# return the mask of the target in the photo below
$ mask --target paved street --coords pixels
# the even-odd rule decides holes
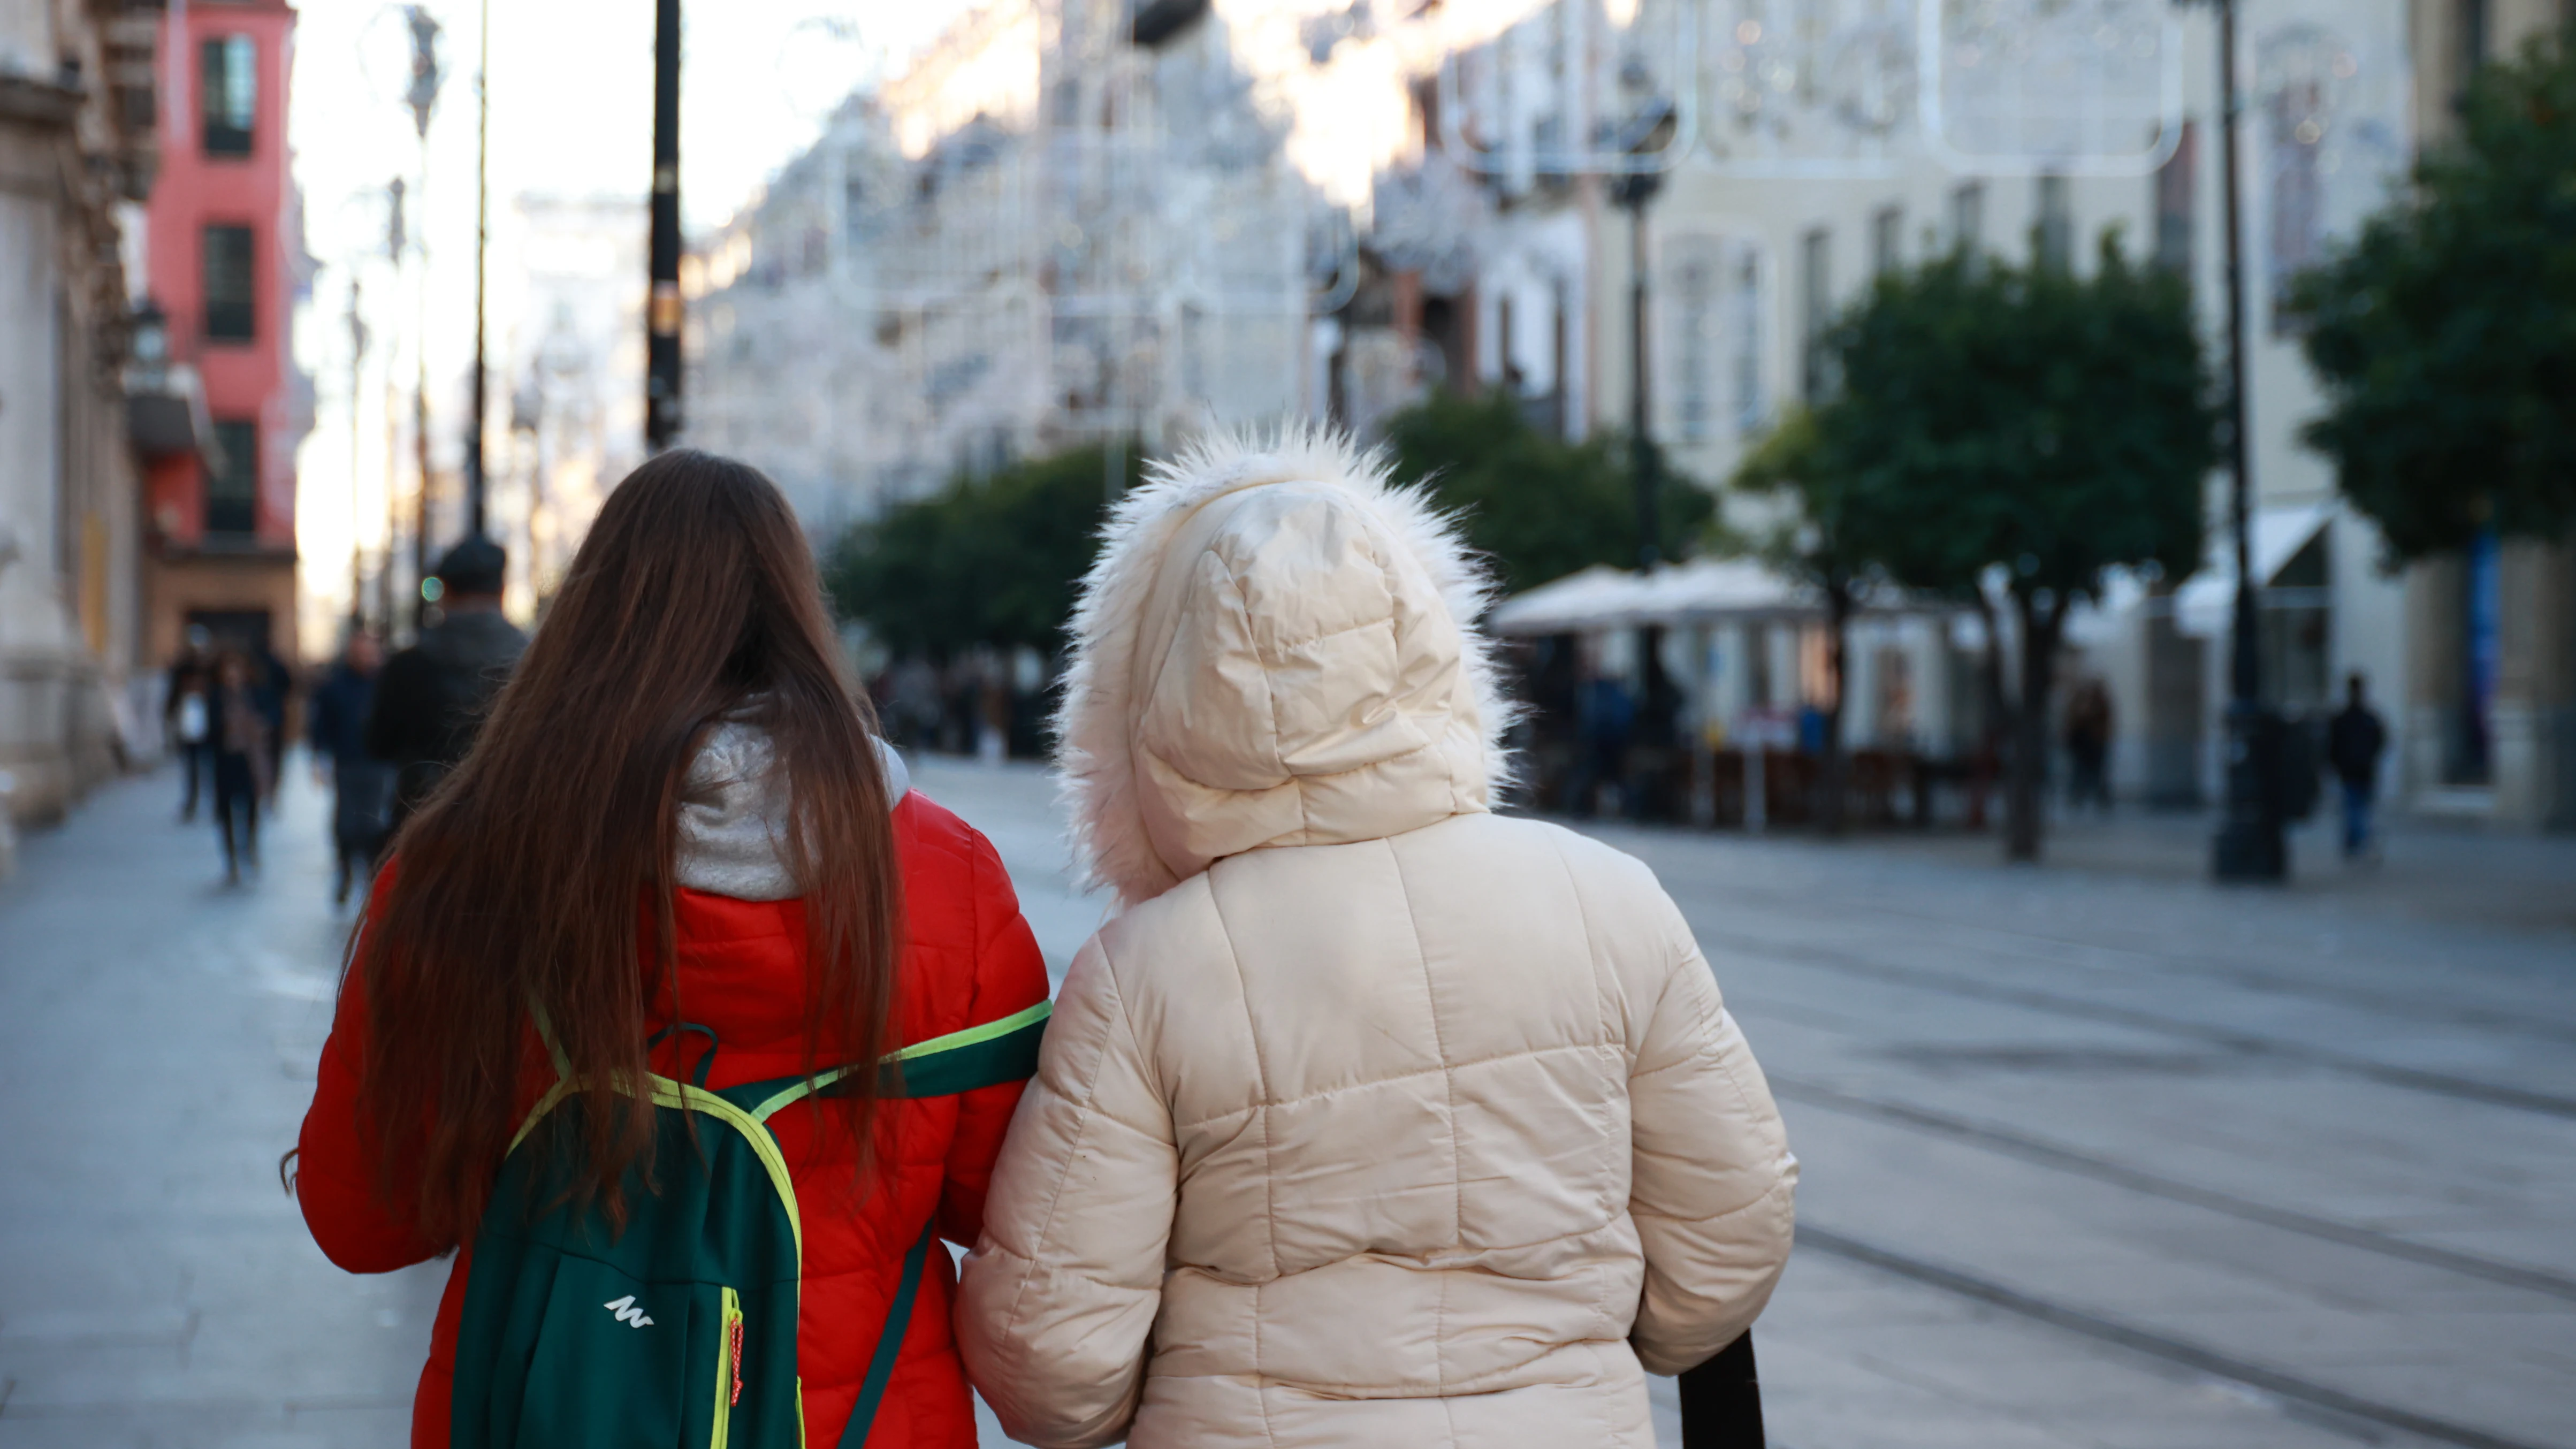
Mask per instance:
[[[2563,923],[2576,880],[2569,844],[2401,835],[2376,877],[2325,869],[2287,895],[2212,890],[2184,870],[2119,868],[2191,848],[2189,830],[2070,837],[2069,867],[2007,872],[1978,850],[1923,843],[1844,846],[1605,829],[1655,866],[1689,915],[1780,1096],[1806,1169],[1798,1253],[1758,1336],[1774,1443],[1796,1449],[2418,1445],[2576,1447],[2576,938]],[[321,800],[297,770],[261,881],[224,892],[210,827],[172,825],[169,776],[120,784],[25,846],[21,873],[0,896],[0,1446],[397,1446],[443,1266],[369,1280],[339,1275],[310,1245],[274,1174],[307,1096],[346,920],[329,909]],[[1069,889],[1041,775],[930,761],[916,778],[997,840],[1050,958],[1060,969],[1100,913]]]

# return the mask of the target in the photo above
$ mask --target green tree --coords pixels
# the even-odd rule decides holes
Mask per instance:
[[[864,620],[892,650],[944,658],[978,645],[1059,650],[1078,581],[1093,559],[1113,462],[1096,444],[1018,463],[980,479],[960,477],[928,497],[897,504],[846,531],[826,562],[826,583],[842,617]],[[1123,449],[1126,487],[1140,483],[1143,467],[1137,449]]]
[[[2007,856],[2018,861],[2038,858],[2048,740],[2047,711],[2065,613],[2078,598],[2097,597],[2109,567],[2153,564],[2177,579],[2198,565],[2203,533],[2204,481],[2216,459],[2211,391],[2184,281],[2163,269],[2134,267],[2107,235],[2091,275],[1959,253],[1884,279],[1827,334],[1840,389],[1817,413],[1813,469],[1831,480],[1836,541],[1850,563],[1867,562],[1904,587],[1971,599],[1984,615],[1999,663],[2001,635],[1983,582],[1998,571],[2021,638],[2017,690],[2001,703],[2012,743],[2007,793]]]
[[[1520,591],[1599,563],[1634,568],[1638,554],[1637,498],[1623,440],[1600,436],[1573,444],[1550,436],[1529,424],[1516,400],[1497,390],[1474,398],[1439,394],[1390,418],[1385,434],[1399,480],[1427,483],[1442,505],[1462,514],[1469,543],[1493,558],[1503,588]],[[1665,469],[1658,495],[1659,551],[1664,558],[1680,557],[1711,516],[1715,501],[1707,491]]]
[[[1847,519],[1847,491],[1826,461],[1815,413],[1799,407],[1786,413],[1762,442],[1746,455],[1729,481],[1737,491],[1786,499],[1795,505],[1797,514],[1757,541],[1757,551],[1774,564],[1816,586],[1826,605],[1829,701],[1825,709],[1824,746],[1820,762],[1816,818],[1823,834],[1839,834],[1845,825],[1846,763],[1843,729],[1848,630],[1856,598],[1875,564],[1853,550]]]
[[[2304,351],[2325,384],[2329,408],[2305,430],[2306,442],[2336,461],[2344,495],[2378,523],[2394,556],[2407,560],[2463,547],[2483,531],[2556,538],[2576,524],[2576,50],[2563,37],[2530,42],[2515,60],[2483,67],[2468,86],[2457,137],[2424,153],[2405,192],[2332,259],[2297,282],[2291,311],[2305,323]]]

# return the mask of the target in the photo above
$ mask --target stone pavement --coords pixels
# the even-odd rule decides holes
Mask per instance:
[[[0,887],[0,1447],[19,1449],[199,1446],[275,1449],[402,1445],[445,1264],[374,1278],[350,1278],[320,1256],[278,1180],[278,1156],[293,1144],[327,1028],[347,919],[331,910],[324,796],[300,761],[290,761],[279,828],[264,830],[265,873],[240,890],[224,889],[214,827],[173,823],[178,783],[171,772],[109,786],[81,806],[65,826],[23,840],[19,875]]]
[[[2376,878],[2269,893],[2213,890],[2182,869],[2135,867],[2182,850],[2151,822],[2069,839],[2068,866],[2009,871],[1968,842],[1905,841],[1843,846],[1610,828],[1600,833],[1651,862],[1682,904],[1778,1090],[1806,1171],[1799,1250],[1758,1336],[1774,1443],[1794,1449],[2416,1445],[2576,1447],[2576,935],[2548,928],[2576,885],[2563,844],[2400,835]],[[398,1446],[444,1265],[359,1280],[320,1259],[274,1176],[308,1096],[347,918],[329,909],[321,798],[297,769],[262,880],[223,891],[210,826],[173,826],[168,775],[116,785],[27,846],[0,913],[0,1446]],[[994,837],[1059,971],[1102,910],[1071,888],[1045,782],[1035,771],[924,761],[915,779]]]

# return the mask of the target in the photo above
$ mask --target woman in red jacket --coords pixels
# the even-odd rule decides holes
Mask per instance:
[[[414,1449],[448,1449],[458,1324],[477,1226],[519,1123],[558,1077],[530,1011],[541,1009],[576,1081],[594,1084],[562,1108],[570,1189],[619,1222],[630,1168],[651,1167],[653,1120],[597,1084],[695,1072],[705,1033],[657,1034],[683,1020],[717,1040],[708,1088],[810,1074],[1023,1013],[1045,999],[1045,970],[997,856],[983,836],[907,787],[901,761],[874,739],[866,699],[847,688],[806,540],[777,489],[748,466],[675,451],[648,461],[612,493],[472,753],[403,829],[354,949],[297,1153],[297,1191],[312,1234],[334,1262],[353,1272],[385,1272],[458,1250],[415,1403]],[[837,1444],[897,1294],[904,1257],[928,1227],[964,1245],[976,1241],[991,1165],[1022,1089],[1016,1082],[945,1097],[877,1100],[874,1073],[859,1072],[833,1100],[803,1100],[768,1119],[792,1175],[803,1246],[796,1350],[807,1444]],[[933,1252],[867,1439],[873,1445],[972,1449],[976,1431],[951,1336],[949,1256]]]

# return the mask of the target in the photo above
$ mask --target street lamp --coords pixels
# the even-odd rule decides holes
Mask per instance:
[[[414,440],[417,477],[412,542],[415,581],[430,576],[429,497],[432,482],[427,401],[428,278],[424,229],[421,274],[417,281],[415,348]],[[425,213],[429,124],[444,76],[436,50],[442,26],[424,5],[412,4],[404,12],[412,43],[412,78],[404,99],[413,114],[421,153],[419,199]],[[415,630],[423,621],[421,601],[416,597],[409,602]],[[401,192],[394,192],[395,217],[401,216]]]
[[[680,427],[682,297],[680,292],[679,119],[681,44],[681,0],[656,0],[656,25],[652,163],[648,271],[646,441],[648,452],[658,452],[672,446]]]
[[[2287,878],[2288,860],[2280,806],[2282,722],[2262,701],[2257,626],[2257,586],[2252,565],[2239,168],[2237,133],[2236,0],[2213,0],[2218,26],[2228,376],[2226,426],[2236,587],[2231,622],[2231,695],[2225,718],[2225,805],[2221,826],[2213,844],[2213,874],[2223,882],[2278,882]]]
[[[471,435],[467,455],[468,512],[467,537],[480,537],[486,533],[487,466],[485,437],[488,385],[486,350],[486,255],[488,248],[489,34],[490,0],[483,0],[478,23],[479,56],[475,90],[478,108],[477,225],[475,249],[475,308],[470,421]]]

